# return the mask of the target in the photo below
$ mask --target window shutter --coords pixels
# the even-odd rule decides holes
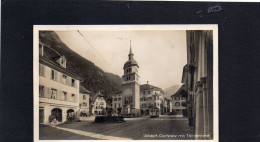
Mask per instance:
[[[45,69],[44,65],[40,65],[42,66],[42,74],[45,78]]]
[[[48,96],[48,87],[44,87],[43,96],[45,98],[49,97]]]
[[[67,76],[66,80],[66,84],[69,85],[70,85],[70,83],[71,77]]]
[[[44,76],[45,78],[45,70],[43,69],[45,69],[43,65],[41,64],[39,64],[39,74],[40,76]]]
[[[68,76],[67,75],[66,84],[69,85],[70,85],[70,80],[72,79]]]
[[[54,80],[57,81],[58,81],[58,71],[55,70],[54,73]]]
[[[57,90],[57,98],[55,99],[60,100],[61,99],[60,95],[61,97],[61,91]]]
[[[58,74],[59,78],[58,76],[58,82],[60,82],[61,84],[62,80],[62,73],[60,73]]]
[[[51,88],[48,88],[48,98],[51,99],[52,92]]]
[[[77,88],[78,88],[77,84],[77,80],[75,78],[74,83],[75,84],[74,87]]]
[[[61,91],[59,91],[59,100],[62,100],[63,94],[63,92]]]
[[[71,101],[71,94],[67,93],[67,101]]]
[[[60,92],[60,100],[63,101],[64,101],[64,94],[61,90]]]

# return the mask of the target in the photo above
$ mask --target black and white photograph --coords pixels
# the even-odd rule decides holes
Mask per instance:
[[[195,141],[199,140],[218,141],[218,39],[218,25],[79,25],[34,25],[33,61],[34,65],[34,141],[57,140],[62,141],[81,140],[182,140]]]

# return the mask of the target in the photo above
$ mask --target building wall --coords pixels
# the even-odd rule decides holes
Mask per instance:
[[[90,107],[89,100],[89,94],[83,93],[80,92],[80,97],[79,101],[80,111],[78,112],[86,111],[87,113],[88,115],[89,113],[89,105]],[[84,98],[85,95],[85,100]]]
[[[162,92],[160,91],[154,90],[152,87],[151,89],[147,89],[143,90],[140,91],[140,108],[144,111],[145,111],[150,108],[149,107],[150,105],[154,105],[155,107],[159,108],[159,112],[161,112],[161,108],[160,107],[163,102],[164,97]]]
[[[76,119],[78,117],[79,103],[79,80],[74,79],[74,84],[76,85],[72,86],[71,79],[73,78],[67,75],[67,79],[63,84],[61,79],[63,74],[63,73],[56,71],[55,72],[55,77],[53,81],[51,78],[51,68],[45,65],[41,64],[40,65],[40,73],[41,71],[39,78],[39,90],[40,94],[39,98],[40,108],[44,113],[44,118],[43,123],[49,123],[49,117],[51,114],[51,110],[54,108],[58,108],[62,110],[62,122],[66,122],[66,117],[67,110],[72,109],[74,110]],[[50,89],[55,89],[56,91],[56,95],[52,95],[52,90]],[[67,97],[64,97],[64,96],[63,92],[67,92]],[[73,93],[74,97],[72,95]]]
[[[105,97],[97,97],[93,104],[92,113],[93,114],[95,114],[95,111],[97,111],[98,115],[101,115],[103,110],[105,110],[106,106],[106,102],[104,98]]]
[[[187,60],[189,67],[189,71],[187,83],[188,85],[188,92],[189,96],[188,97],[190,102],[189,105],[189,109],[190,113],[189,117],[194,118],[195,135],[210,135],[210,137],[199,137],[201,138],[195,137],[198,139],[209,139],[213,138],[213,31],[187,31]]]
[[[114,94],[112,97],[112,108],[114,113],[115,113],[119,112],[116,110],[119,108],[123,108],[122,103],[122,94],[120,93],[118,94]]]
[[[122,84],[122,103],[123,105],[126,104],[126,99],[130,100],[129,101],[129,104],[133,106],[134,109],[140,109],[140,85],[134,81],[133,82]]]
[[[181,105],[183,104],[181,103],[186,103],[186,98],[185,98],[180,95],[176,96],[174,96],[176,95],[172,96],[172,109],[174,113],[179,115],[183,115],[183,110],[186,110],[186,107]],[[179,106],[176,106],[176,103],[179,103]]]

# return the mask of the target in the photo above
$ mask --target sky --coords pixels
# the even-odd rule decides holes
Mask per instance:
[[[63,42],[70,48],[85,58],[91,61],[106,72],[110,72],[122,76],[124,63],[128,60],[128,56],[130,48],[130,41],[135,60],[138,62],[139,68],[140,84],[145,84],[148,80],[150,84],[164,89],[174,85],[180,85],[181,82],[183,66],[187,63],[186,38],[186,31],[182,30],[175,31],[171,30],[135,30],[119,30],[83,30],[78,31],[55,31]]]

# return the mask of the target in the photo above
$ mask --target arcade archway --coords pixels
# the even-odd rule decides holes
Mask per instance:
[[[67,120],[70,120],[71,121],[75,119],[75,111],[72,109],[68,109],[67,112]]]
[[[58,108],[53,108],[51,111],[50,122],[57,120],[57,121],[62,122],[62,110]]]

